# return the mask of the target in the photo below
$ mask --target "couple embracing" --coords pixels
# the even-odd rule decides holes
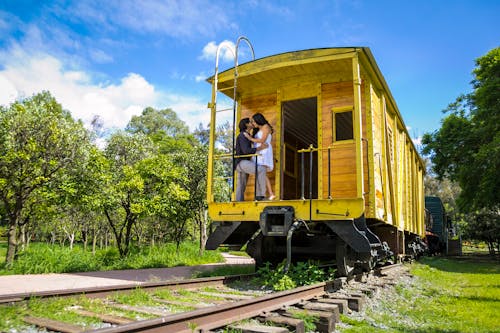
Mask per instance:
[[[236,155],[240,156],[245,155],[258,154],[257,158],[256,195],[256,200],[264,200],[266,195],[266,187],[269,194],[268,200],[272,200],[275,198],[269,178],[267,176],[267,172],[271,172],[274,166],[273,159],[273,154],[271,142],[273,128],[261,113],[256,113],[250,118],[244,118],[240,120],[239,125],[240,134],[238,135],[236,143]],[[238,173],[238,178],[236,190],[236,201],[243,201],[247,180],[249,174],[255,174],[255,157],[239,157],[235,159],[235,169]]]

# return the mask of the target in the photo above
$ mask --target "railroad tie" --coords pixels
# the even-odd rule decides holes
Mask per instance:
[[[289,333],[289,330],[287,328],[281,327],[268,326],[253,324],[242,324],[238,325],[231,325],[228,327],[242,333]]]
[[[27,317],[23,318],[23,322],[34,325],[38,327],[45,328],[48,330],[64,333],[79,333],[85,331],[85,328],[82,326],[71,324],[50,319],[27,316]]]
[[[131,311],[139,313],[148,314],[162,317],[170,314],[172,313],[167,310],[159,309],[153,307],[143,306],[135,306],[122,304],[112,303],[113,304],[108,304],[109,307],[117,308],[122,310]]]
[[[284,316],[288,316],[292,317],[297,314],[300,314],[317,318],[316,322],[315,320],[316,331],[320,333],[329,333],[335,331],[335,314],[327,311],[320,311],[308,310],[294,307],[290,307],[285,310],[281,310],[278,312]]]
[[[257,317],[257,321],[258,320],[265,323],[269,322],[274,324],[283,325],[292,328],[295,333],[305,333],[305,325],[303,320],[298,319],[277,314],[272,313],[270,314],[264,315]]]
[[[354,311],[358,311],[359,312],[364,307],[365,299],[366,296],[360,294],[361,296],[360,297],[357,293],[355,296],[351,295],[347,295],[334,293],[332,294],[328,294],[327,296],[328,298],[339,299],[343,299],[348,301],[348,308]]]
[[[117,325],[126,324],[132,322],[136,321],[135,320],[128,318],[120,316],[111,315],[105,314],[101,314],[81,309],[72,309],[72,311],[80,315],[88,317],[93,317],[98,319],[104,322]]]
[[[340,320],[340,315],[339,306],[335,304],[330,304],[317,302],[311,301],[313,302],[305,302],[301,304],[298,305],[301,307],[307,310],[322,311],[326,311],[330,312],[334,314],[335,322],[339,322]]]
[[[326,298],[317,298],[316,301],[321,303],[336,304],[339,308],[339,312],[342,314],[347,314],[348,312],[348,300],[344,299],[340,299],[334,298],[324,297]]]

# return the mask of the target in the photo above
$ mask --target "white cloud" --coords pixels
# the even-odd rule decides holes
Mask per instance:
[[[203,72],[199,73],[199,74],[195,76],[195,82],[201,82],[205,80],[209,77],[205,72]]]
[[[91,76],[86,72],[79,70],[67,70],[59,59],[47,54],[30,55],[17,48],[7,52],[0,52],[0,59],[4,62],[4,69],[0,71],[0,104],[6,105],[21,97],[28,97],[44,90],[49,91],[63,107],[71,112],[74,118],[83,120],[87,126],[95,116],[99,116],[104,128],[123,128],[128,122],[132,115],[139,115],[145,107],[151,106],[157,108],[169,107],[178,113],[179,117],[193,130],[201,122],[207,124],[209,120],[209,113],[200,111],[206,111],[206,102],[198,98],[165,93],[158,90],[142,76],[136,73],[130,73],[124,77],[116,84],[98,82],[94,83]]]
[[[18,97],[18,92],[15,87],[7,78],[2,75],[0,75],[0,105],[5,105],[10,103]]]
[[[200,59],[209,60],[215,63],[216,53],[219,46],[220,45],[224,44],[224,47],[221,48],[220,60],[227,62],[234,62],[235,45],[232,41],[225,40],[218,45],[213,41],[211,41],[205,45],[202,51],[202,55],[198,58]]]
[[[98,49],[94,49],[89,51],[89,56],[90,54],[91,59],[97,63],[103,64],[105,63],[109,63],[113,62],[113,57],[107,53],[103,51]]]
[[[189,127],[191,131],[197,128],[198,124],[201,123],[205,126],[210,122],[210,111],[207,107],[207,101],[197,97],[189,96],[184,96],[173,94],[168,94],[164,96],[167,106],[176,112],[180,119],[182,119]]]
[[[193,0],[189,1],[177,0],[150,0],[132,1],[110,0],[106,1],[91,0],[87,1],[77,1],[69,8],[60,8],[59,15],[69,15],[73,18],[78,18],[86,22],[98,23],[100,27],[112,30],[121,27],[140,33],[157,33],[175,37],[210,36],[222,29],[235,29],[236,25],[230,21],[227,8],[232,7],[230,3],[222,5],[209,0]]]

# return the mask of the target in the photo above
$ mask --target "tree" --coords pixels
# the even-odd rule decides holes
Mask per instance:
[[[108,181],[103,208],[107,219],[114,234],[119,252],[121,256],[127,256],[131,243],[132,230],[139,221],[147,221],[150,216],[158,216],[166,220],[178,215],[182,210],[185,201],[189,199],[189,193],[182,189],[179,184],[185,179],[185,171],[177,166],[164,154],[157,154],[157,148],[149,138],[141,133],[133,134],[125,132],[117,132],[110,139],[105,152],[110,164]]]
[[[441,128],[433,133],[426,133],[423,137],[423,152],[430,155],[436,173],[439,179],[448,177],[452,181],[457,181],[462,191],[457,200],[460,209],[464,212],[471,212],[481,210],[496,212],[497,216],[500,209],[500,178],[497,173],[500,168],[500,48],[495,48],[482,57],[476,60],[476,67],[473,72],[475,78],[472,82],[474,91],[467,95],[460,96],[443,111],[448,114],[442,121]]]
[[[3,208],[8,220],[8,248],[6,258],[7,265],[12,264],[17,252],[19,226],[27,216],[26,204],[33,198],[35,192],[51,183],[67,170],[71,168],[82,160],[83,152],[88,146],[89,137],[81,122],[74,120],[68,111],[63,110],[61,106],[49,92],[42,92],[31,97],[14,102],[8,107],[0,106],[0,196],[3,204]]]
[[[137,164],[142,160],[154,155],[154,147],[151,141],[145,136],[141,134],[134,135],[121,131],[112,135],[109,140],[105,151],[105,155],[108,159],[109,164],[108,175],[106,178],[103,206],[103,210],[115,237],[118,249],[121,256],[125,256],[129,249],[131,232],[140,215],[144,213],[145,209],[143,197],[144,187],[144,182],[137,170]]]
[[[148,106],[140,116],[133,116],[126,128],[126,131],[132,133],[140,133],[146,135],[158,146],[161,153],[170,153],[175,151],[188,149],[196,143],[194,136],[189,133],[189,129],[183,121],[178,118],[176,113],[170,109],[157,110]]]
[[[200,144],[204,146],[208,146],[209,142],[209,126],[208,126],[205,128],[204,128],[202,123],[199,123],[198,127],[194,130],[193,134]]]
[[[185,219],[190,218],[196,223],[199,233],[200,255],[202,254],[207,237],[206,232],[206,213],[207,208],[206,195],[207,164],[208,146],[198,146],[189,151],[180,152],[173,155],[174,162],[184,170],[187,176],[181,184],[183,188],[190,194],[190,199],[184,207],[185,213],[182,217],[186,218],[181,220],[177,219],[178,231],[174,238],[177,244],[177,248],[179,248],[180,242],[185,231]]]
[[[177,167],[183,170],[185,177],[178,177],[178,183],[184,192],[189,193],[189,200],[179,206],[171,205],[170,211],[161,211],[160,217],[169,221],[169,227],[168,234],[174,239],[179,249],[179,244],[187,235],[186,225],[193,220],[199,227],[200,231],[204,230],[205,223],[204,219],[206,207],[206,185],[208,132],[200,123],[194,134],[189,134],[189,128],[177,116],[172,109],[157,110],[147,107],[140,116],[133,117],[127,127],[127,131],[134,133],[142,133],[146,135],[158,146],[160,154],[164,158],[171,161]],[[200,244],[204,243],[204,236],[200,234]],[[171,211],[176,211],[173,215]]]

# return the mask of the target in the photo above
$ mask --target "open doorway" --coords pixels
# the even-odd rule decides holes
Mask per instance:
[[[317,148],[318,146],[317,119],[317,97],[307,98],[282,102],[283,163],[282,164],[282,199],[287,200],[300,199],[302,195],[302,177],[304,185],[304,197],[309,199],[312,189],[312,198],[317,198],[318,194],[318,178],[317,153],[313,153],[312,169],[310,166],[310,153],[298,153],[299,150],[308,148],[312,145]],[[304,155],[304,172],[302,172],[302,155]],[[312,182],[309,180],[312,172]]]

